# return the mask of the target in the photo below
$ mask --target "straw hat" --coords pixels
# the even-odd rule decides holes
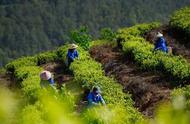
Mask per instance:
[[[159,32],[158,31],[157,36],[158,38],[163,37],[163,34]]]
[[[43,80],[49,80],[52,76],[50,72],[48,71],[44,71],[40,73],[40,78]]]
[[[78,46],[75,44],[71,44],[70,47],[70,49],[76,49]]]

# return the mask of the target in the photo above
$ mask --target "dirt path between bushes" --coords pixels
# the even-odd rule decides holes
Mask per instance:
[[[5,74],[0,74],[0,87],[2,85],[7,87],[11,87],[11,84],[12,86],[14,81],[11,79],[11,77]]]
[[[160,73],[152,72],[144,72],[140,70],[139,69],[130,59],[129,57],[123,55],[123,53],[119,50],[110,45],[105,45],[101,46],[98,46],[91,48],[90,53],[93,58],[102,64],[106,75],[111,77],[114,76],[117,81],[124,86],[123,87],[124,92],[128,92],[133,95],[132,96],[133,99],[135,103],[135,107],[137,107],[139,111],[143,113],[145,116],[152,117],[154,116],[154,111],[157,105],[161,102],[170,100],[170,95],[171,91],[174,87],[171,84],[170,80],[166,77]]]
[[[45,70],[49,71],[53,74],[55,82],[57,83],[59,89],[61,86],[61,85],[70,81],[73,79],[73,75],[71,71],[69,71],[65,65],[63,63],[59,62],[52,62],[45,64],[41,65],[41,67]]]
[[[63,86],[61,85],[65,85],[65,86],[67,90],[68,91],[74,95],[77,99],[76,100],[76,104],[75,108],[78,115],[80,113],[86,108],[87,104],[86,94],[87,96],[87,94],[85,90],[83,89],[82,88],[79,83],[73,81],[74,79],[74,74],[73,76],[72,71],[68,69],[65,65],[66,64],[64,64],[60,62],[52,62],[48,63],[40,66],[45,70],[50,71],[52,74],[53,72],[55,82],[57,83],[57,88],[59,89]]]

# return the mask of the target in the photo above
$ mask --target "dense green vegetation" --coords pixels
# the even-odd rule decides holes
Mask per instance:
[[[52,49],[65,43],[66,42],[70,41],[70,31],[83,25],[87,26],[92,35],[98,36],[98,32],[101,28],[108,27],[114,29],[125,26],[130,26],[138,23],[147,22],[158,20],[165,22],[168,18],[171,12],[183,6],[190,5],[190,0],[181,0],[180,2],[176,0],[156,0],[152,1],[144,0],[100,0],[96,1],[90,0],[77,0],[73,1],[67,0],[13,0],[0,0],[0,66],[5,65],[9,61],[18,57],[25,55],[32,55],[39,52],[47,50]]]
[[[153,49],[153,45],[148,42],[143,38],[142,39],[143,34],[147,32],[147,30],[158,27],[160,25],[157,23],[154,23],[150,24],[143,24],[134,26],[129,28],[119,29],[118,32],[118,36],[116,37],[123,39],[123,51],[124,51],[126,55],[130,55],[133,59],[141,68],[141,69],[149,71],[159,71],[165,74],[175,80],[175,83],[180,84],[179,82],[181,82],[189,84],[190,70],[190,64],[183,57],[170,55],[160,52],[154,52]],[[158,112],[156,118],[156,122],[154,123],[185,123],[189,123],[188,115],[190,96],[190,89],[188,84],[187,86],[180,88],[180,87],[175,89],[172,93],[173,101],[172,100],[172,105],[174,109],[171,108],[171,106],[165,105],[158,109]],[[171,116],[174,115],[176,116]]]
[[[95,113],[100,110],[93,109],[88,111],[84,111],[82,118],[89,123],[110,123],[115,124],[119,122],[122,123],[137,123],[142,120],[142,116],[133,106],[133,102],[129,94],[123,93],[122,88],[119,84],[117,84],[114,80],[104,76],[105,75],[102,70],[101,65],[94,61],[90,56],[88,52],[81,48],[79,49],[80,55],[80,59],[73,63],[71,67],[74,73],[74,82],[78,83],[85,89],[91,89],[95,85],[99,85],[104,92],[103,95],[107,103],[109,108],[111,111],[106,110],[105,113],[110,117],[117,112],[120,116],[113,117],[109,120],[105,120],[105,116],[101,115],[102,116],[94,116]],[[40,81],[39,74],[43,69],[37,66],[40,63],[45,63],[58,60],[58,59],[64,62],[66,55],[68,47],[66,44],[65,46],[61,47],[57,50],[40,54],[33,57],[26,57],[15,60],[10,63],[6,66],[7,71],[11,71],[13,74],[18,84],[20,84],[24,97],[27,101],[29,105],[26,106],[23,110],[23,115],[26,114],[26,117],[25,116],[21,117],[21,121],[25,124],[29,119],[27,116],[34,116],[35,113],[38,121],[42,121],[44,123],[49,120],[43,118],[44,114],[49,114],[45,113],[45,109],[40,106],[45,106],[42,100],[44,96],[44,92],[49,92],[49,91],[43,91],[40,87]],[[63,92],[61,90],[59,94],[50,88],[50,94],[51,93],[60,99],[62,103],[60,104],[65,104],[65,97],[66,96],[62,97]],[[70,104],[75,101],[71,100],[71,103],[67,103],[71,107],[75,105]],[[55,104],[60,103],[59,99],[55,101]],[[51,100],[53,96],[49,94]],[[51,109],[47,112],[54,111]],[[32,113],[30,114],[30,110]]]
[[[177,29],[183,32],[184,34],[185,32],[184,38],[185,36],[186,40],[189,40],[190,38],[190,20],[189,22],[190,18],[190,7],[185,7],[187,8],[183,8],[180,10],[175,12],[172,16],[170,20],[170,24],[172,27]]]
[[[160,23],[152,23],[148,24],[141,24],[128,28],[119,29],[115,34],[110,28],[106,28],[101,31],[101,40],[90,42],[90,37],[86,30],[73,31],[72,37],[79,46],[78,50],[80,54],[80,58],[76,60],[72,63],[70,68],[74,75],[74,79],[70,82],[77,86],[82,90],[90,89],[96,85],[100,86],[103,92],[102,94],[108,106],[95,107],[91,109],[85,109],[80,113],[76,113],[77,100],[79,96],[77,96],[72,93],[64,86],[58,90],[54,87],[42,88],[40,86],[40,79],[39,74],[43,69],[40,65],[45,63],[58,61],[65,62],[67,50],[69,46],[65,45],[53,51],[44,52],[34,56],[23,57],[8,63],[5,67],[7,72],[11,73],[19,87],[19,92],[12,92],[5,88],[0,87],[0,98],[2,102],[0,104],[0,123],[7,124],[63,124],[67,123],[76,124],[149,124],[189,124],[190,120],[189,118],[190,100],[190,87],[188,86],[181,88],[175,89],[172,94],[173,97],[169,103],[164,104],[159,107],[154,119],[147,119],[134,108],[132,99],[130,94],[124,93],[121,85],[116,82],[113,78],[106,77],[101,64],[92,59],[86,49],[93,46],[98,45],[108,44],[116,45],[115,38],[122,39],[123,52],[128,56],[131,56],[134,61],[142,70],[151,71],[158,71],[166,74],[177,81],[174,83],[182,82],[188,84],[190,79],[190,64],[181,56],[168,55],[164,53],[153,51],[153,45],[146,41],[142,36],[149,31],[160,26]],[[19,0],[15,1],[0,1],[5,5],[13,4],[15,5],[20,4]],[[5,69],[0,69],[0,73],[5,73]],[[37,4],[38,2],[34,1],[27,1],[26,3],[31,2]],[[86,41],[87,46],[80,41]]]
[[[149,43],[143,38],[141,37],[146,31],[159,26],[159,24],[158,23],[154,23],[152,24],[147,24],[137,25],[133,27],[121,29],[117,32],[119,32],[119,35],[117,37],[122,39],[124,40],[123,45],[123,50],[126,54],[127,55],[131,55],[136,63],[144,70],[155,71],[160,71],[164,73],[168,76],[173,78],[177,82],[184,82],[188,83],[188,82],[190,79],[190,65],[187,61],[187,60],[180,56],[176,56],[165,54],[161,52],[154,52],[153,49],[153,45]]]

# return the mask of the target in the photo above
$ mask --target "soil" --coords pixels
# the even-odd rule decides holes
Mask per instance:
[[[12,77],[6,74],[0,74],[0,85],[2,85],[7,87],[11,87],[15,84],[13,80],[10,78]]]
[[[170,26],[164,25],[160,27],[152,30],[150,32],[146,33],[144,37],[145,37],[146,40],[152,43],[154,43],[156,39],[156,35],[158,31],[159,32],[163,33],[165,40],[166,38],[167,44],[170,47],[172,47],[172,51],[174,55],[180,55],[187,59],[188,62],[190,62],[190,43],[188,43],[184,35],[185,34],[175,29],[172,29]]]
[[[102,64],[106,75],[112,77],[114,76],[119,83],[123,85],[123,88],[124,92],[132,94],[132,97],[135,102],[135,107],[146,116],[149,117],[153,117],[154,115],[155,108],[163,101],[169,101],[170,99],[170,95],[171,91],[174,87],[171,84],[173,83],[162,74],[157,72],[144,72],[140,70],[139,69],[133,62],[129,56],[125,56],[119,49],[114,47],[110,45],[104,45],[102,46],[98,46],[91,48],[90,53],[93,58]]]

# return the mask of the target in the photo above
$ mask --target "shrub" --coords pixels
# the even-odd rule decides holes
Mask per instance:
[[[129,114],[129,112],[131,110],[121,107],[123,106],[113,106],[115,107],[111,106],[113,107],[108,108],[110,107],[102,107],[92,108],[85,111],[82,116],[86,123],[95,124],[130,124],[134,123],[133,124],[137,123],[137,120],[140,119],[135,117],[131,114]],[[127,112],[128,114],[126,114]],[[137,117],[139,117],[138,115]]]
[[[160,23],[156,22],[148,24],[139,24],[132,27],[119,29],[117,32],[118,35],[115,37],[125,38],[130,35],[134,36],[134,37],[143,35],[147,32],[151,30],[160,26]],[[122,37],[123,36],[125,37]]]
[[[14,75],[17,80],[17,81],[22,82],[22,81],[30,76],[30,77],[35,76],[39,76],[40,73],[43,69],[39,67],[35,66],[23,66],[25,67],[21,67],[16,70]]]
[[[22,66],[36,66],[37,65],[37,61],[36,57],[24,57],[17,59],[11,62],[6,65],[6,70],[11,72],[14,73],[14,71],[18,68]]]
[[[38,100],[38,97],[40,89],[41,89],[40,84],[40,79],[39,75],[35,76],[32,76],[25,79],[22,83],[22,90],[24,95],[28,100],[30,103],[35,103],[36,100]]]
[[[165,103],[160,106],[159,107],[157,110],[156,114],[154,119],[150,120],[148,120],[150,121],[145,123],[145,124],[149,123],[150,124],[162,124],[160,123],[165,124],[189,124],[190,120],[189,118],[190,114],[185,110],[185,106],[184,101],[185,103],[183,96],[178,96],[173,99],[171,103]]]
[[[101,28],[100,35],[100,39],[108,40],[109,41],[113,41],[116,37],[116,33],[114,31],[113,32],[111,28],[103,28],[102,30]]]
[[[0,89],[0,100],[1,98],[0,107],[0,123],[3,124],[12,124],[16,122],[15,118],[17,111],[18,104],[18,100],[16,100],[14,96],[15,96],[15,92],[14,95],[10,90],[6,88],[1,86]]]
[[[189,40],[190,36],[190,7],[186,7],[184,8],[183,8],[177,11],[171,16],[170,21],[170,25],[174,28],[178,29],[186,34],[186,36]]]
[[[73,96],[63,90],[62,90],[59,92],[51,88],[46,88],[48,89],[41,89],[39,93],[38,99],[35,103],[31,105],[27,105],[22,111],[20,115],[19,122],[19,123],[24,124],[32,123],[37,124],[35,123],[42,124],[60,124],[67,123],[78,124],[81,122],[78,118],[74,113],[73,109],[74,107],[73,101]]]
[[[123,50],[126,55],[131,55],[134,60],[141,68],[141,69],[146,70],[152,71],[152,70],[156,71],[160,71],[164,73],[178,81],[182,82],[186,82],[190,80],[190,64],[183,58],[179,56],[173,56],[157,51],[159,52],[154,52],[153,49],[153,45],[149,43],[138,34],[143,34],[143,32],[141,31],[147,31],[147,28],[146,30],[141,30],[144,29],[145,25],[141,25],[144,27],[141,29],[139,24],[138,26],[131,27],[127,29],[128,28],[119,30],[122,32],[124,32],[118,35],[119,38],[123,38],[125,42],[123,44]],[[133,32],[134,30],[134,34]]]
[[[101,40],[97,40],[93,41],[90,43],[90,47],[92,47],[97,46],[110,44],[111,45],[116,46],[116,42],[111,41],[107,40],[103,40],[105,39]]]
[[[47,52],[36,55],[37,60],[37,64],[40,65],[45,64],[49,62],[52,62],[57,60],[57,55],[55,51],[49,51],[51,52]]]
[[[89,45],[92,40],[92,38],[88,31],[87,27],[80,27],[80,29],[79,30],[75,30],[71,32],[71,39],[81,46],[83,49],[88,50],[89,49]]]
[[[43,114],[39,109],[38,111],[38,107],[35,105],[30,105],[26,106],[23,110],[21,114],[21,117],[19,119],[19,124],[47,124],[43,119],[43,117],[42,119]]]
[[[128,115],[131,117],[130,118],[123,116],[120,118],[124,118],[122,119],[127,120],[132,123],[136,123],[143,119],[142,118],[141,114],[133,107],[133,102],[130,95],[128,94],[123,93],[122,88],[122,86],[117,83],[116,82],[116,81],[110,78],[106,77],[102,69],[101,64],[98,63],[93,60],[90,56],[88,52],[84,50],[79,47],[78,50],[80,55],[80,59],[79,60],[75,60],[71,65],[71,70],[73,71],[74,75],[75,82],[77,82],[81,85],[86,89],[90,89],[95,85],[99,85],[103,92],[103,96],[107,104],[110,105],[116,106],[116,105],[121,106],[121,108],[119,108],[127,113],[124,113],[124,115]],[[67,50],[67,48],[68,47],[64,46],[60,48],[59,48],[57,52],[59,58],[62,58],[62,61],[65,61],[65,54]],[[91,120],[91,123],[93,123],[93,120]],[[130,111],[124,111],[126,110],[126,109]],[[133,117],[134,119],[134,120],[132,119]],[[87,123],[89,123],[88,120]]]
[[[172,91],[172,97],[174,98],[180,96],[184,96],[185,98],[186,109],[189,110],[190,110],[190,85],[180,88],[178,88]]]
[[[69,45],[68,44],[63,46],[62,46],[59,48],[58,48],[56,52],[58,59],[59,60],[63,62],[67,61],[66,60],[67,53],[68,51]],[[81,61],[88,58],[88,59],[92,58],[86,53],[88,52],[82,52],[83,50],[80,46],[79,48],[77,48],[78,53],[79,51],[79,57]]]

